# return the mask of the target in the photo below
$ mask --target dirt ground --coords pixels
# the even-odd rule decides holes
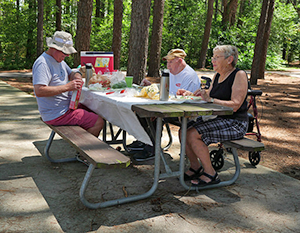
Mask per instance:
[[[300,141],[300,126],[299,122],[300,116],[300,104],[299,100],[300,94],[300,78],[297,78],[284,75],[272,74],[266,74],[264,79],[258,81],[258,85],[251,87],[254,89],[259,89],[263,91],[262,96],[257,99],[259,125],[262,137],[262,141],[265,145],[266,149],[261,154],[261,159],[259,164],[270,168],[300,180],[300,149],[299,145]],[[15,78],[5,78],[1,77],[0,79],[17,88],[32,95],[33,95],[32,79],[27,77]],[[240,157],[248,158],[248,152],[240,152]],[[23,71],[13,71],[16,72],[28,72],[28,70]],[[257,132],[257,128],[255,126],[253,131]],[[250,137],[256,139],[255,135]],[[174,126],[173,130],[178,130]],[[5,73],[9,71],[1,71]]]

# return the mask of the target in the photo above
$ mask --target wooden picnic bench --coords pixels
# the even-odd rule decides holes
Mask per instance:
[[[53,130],[52,131],[46,145],[44,152],[48,160],[54,163],[59,163],[66,162],[77,161],[76,157],[71,158],[55,159],[49,155],[49,151],[54,137],[56,133],[73,146],[80,154],[83,157],[88,161],[89,165],[88,169],[85,176],[80,189],[80,199],[84,205],[90,208],[95,208],[104,207],[116,204],[115,200],[98,203],[91,203],[86,200],[85,195],[86,190],[93,171],[96,168],[124,168],[130,166],[130,158],[124,155],[120,152],[111,147],[106,143],[96,137],[85,130],[79,126],[54,126],[44,123],[49,127]]]

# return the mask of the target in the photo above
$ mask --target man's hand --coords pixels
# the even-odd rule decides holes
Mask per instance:
[[[143,79],[140,84],[140,86],[147,86],[151,85],[151,82],[146,79]]]
[[[37,97],[45,97],[54,96],[62,93],[68,91],[72,91],[79,90],[82,84],[83,84],[83,80],[81,79],[75,79],[71,81],[64,85],[57,86],[53,86],[39,85],[41,84],[34,85],[34,90]]]
[[[82,81],[82,77],[81,73],[77,72],[75,72],[73,71],[69,76],[69,80],[71,81],[77,79],[81,79]]]
[[[74,79],[67,84],[68,88],[67,87],[68,91],[72,91],[79,90],[83,84],[83,80],[80,78],[76,78]],[[74,77],[76,77],[75,75]]]
[[[204,101],[210,102],[211,98],[208,94],[206,90],[204,89],[199,89],[195,91],[194,94],[196,96],[201,96]]]
[[[176,95],[187,96],[192,96],[193,94],[193,93],[184,89],[178,89],[176,93]]]

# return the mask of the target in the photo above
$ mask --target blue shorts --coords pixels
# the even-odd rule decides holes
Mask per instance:
[[[203,121],[202,117],[198,117],[196,121],[190,121],[187,126],[188,128],[193,127],[197,130],[198,133],[202,135],[202,140],[207,146],[212,143],[222,142],[230,140],[235,140],[243,138],[247,131],[248,125],[248,121],[242,121],[234,119],[226,119],[219,117],[207,121]]]

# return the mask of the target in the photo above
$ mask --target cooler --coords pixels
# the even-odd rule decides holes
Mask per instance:
[[[110,72],[114,71],[114,61],[113,52],[92,51],[81,51],[81,65],[83,66],[87,63],[91,63],[93,66],[97,75],[100,70],[102,73],[106,72],[106,67],[108,68]]]

